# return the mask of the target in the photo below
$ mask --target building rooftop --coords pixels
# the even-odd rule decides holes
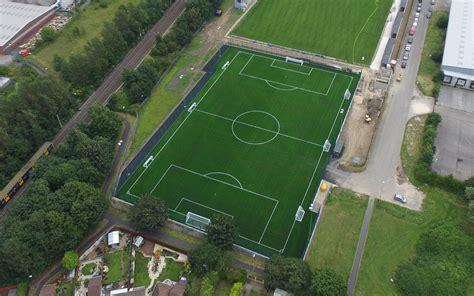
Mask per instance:
[[[43,6],[23,3],[13,2],[9,0],[0,0],[0,47],[4,47],[9,41],[27,25],[31,22],[50,10],[51,10],[51,6]]]
[[[474,75],[474,5],[474,1],[470,0],[452,0],[449,18],[449,22],[448,26],[442,65],[443,70],[459,71],[469,75]]]
[[[56,295],[56,285],[52,284],[48,284],[48,285],[43,286],[41,290],[40,291],[39,295],[42,296],[52,296]]]

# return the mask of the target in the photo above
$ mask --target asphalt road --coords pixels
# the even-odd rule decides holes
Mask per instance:
[[[97,89],[83,104],[78,111],[64,126],[57,134],[52,141],[56,146],[64,140],[72,129],[82,122],[87,121],[89,110],[94,104],[106,104],[111,96],[122,86],[122,72],[126,69],[134,69],[139,65],[154,46],[157,34],[163,35],[172,25],[185,8],[185,0],[176,0],[161,19],[150,29],[136,46],[130,50],[122,62],[114,68],[114,70],[107,76],[103,82]]]

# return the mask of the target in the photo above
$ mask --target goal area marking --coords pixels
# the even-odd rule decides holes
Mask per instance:
[[[258,55],[248,53],[250,57],[239,73],[239,75],[244,76],[258,80],[265,81],[268,85],[268,83],[272,83],[284,86],[292,89],[283,89],[286,90],[299,90],[320,95],[327,96],[331,89],[335,79],[337,75],[341,75],[339,73],[322,70],[316,68],[313,70],[330,73],[333,75],[332,81],[331,82],[325,93],[296,86],[264,78],[257,76],[244,73],[244,72],[248,65],[254,57],[261,57],[273,60],[273,62],[278,60]],[[298,71],[291,70],[284,68],[281,69],[292,72],[296,72]],[[242,53],[244,52],[239,52],[239,54]],[[276,68],[281,68],[279,67],[273,67]]]

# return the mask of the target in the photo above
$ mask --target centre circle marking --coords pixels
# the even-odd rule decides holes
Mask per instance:
[[[263,145],[272,141],[278,136],[281,129],[280,123],[279,122],[277,118],[273,115],[267,112],[258,110],[252,110],[239,114],[232,122],[232,127],[231,125],[232,132],[235,138],[236,138],[240,141],[246,144],[253,145]],[[252,127],[274,133],[273,137],[265,141],[257,142],[250,142],[245,140],[238,136],[234,129],[234,125],[237,123],[251,127]],[[251,113],[260,113],[269,116],[274,119],[274,120],[277,124],[277,130],[275,131],[268,130],[263,128],[242,122],[238,121],[239,118],[246,115]]]

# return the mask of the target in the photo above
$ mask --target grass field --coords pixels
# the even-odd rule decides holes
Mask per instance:
[[[357,295],[399,295],[396,287],[390,280],[393,276],[398,265],[412,258],[415,254],[415,249],[419,236],[435,224],[441,222],[453,222],[468,226],[466,219],[466,208],[460,197],[434,187],[421,186],[421,189],[427,194],[423,204],[423,210],[419,212],[410,211],[393,204],[377,200],[370,225],[369,232],[357,284]],[[402,161],[406,173],[413,182],[413,164],[419,156],[421,134],[426,116],[412,118],[408,124],[401,153]]]
[[[346,280],[348,280],[351,269],[363,219],[367,206],[367,197],[363,196],[359,196],[351,192],[340,189],[335,189],[330,195],[327,201],[312,245],[306,260],[312,269],[321,268],[328,268],[338,273]]]
[[[284,0],[273,1],[268,0],[259,0],[242,22],[232,34],[263,41],[325,55],[352,62],[370,64],[375,51],[392,3],[391,0]]]
[[[333,145],[351,101],[343,97],[347,88],[354,92],[360,76],[329,69],[290,63],[272,57],[231,47],[224,53],[217,66],[217,70],[197,97],[195,109],[185,111],[165,137],[150,154],[155,159],[145,167],[139,167],[118,191],[117,197],[133,203],[143,194],[150,193],[165,200],[170,210],[170,217],[176,221],[185,222],[187,212],[192,212],[211,219],[216,214],[229,215],[234,219],[240,230],[239,244],[258,252],[269,255],[278,252],[295,256],[302,256],[315,216],[307,211],[302,222],[296,222],[295,215],[299,206],[307,209],[323,174],[329,154],[322,149],[327,138]]]
[[[141,253],[139,252],[135,252],[135,259],[134,280],[134,284],[133,282],[134,287],[148,287],[150,284],[151,280],[149,276],[148,269],[148,263],[151,259],[146,257]]]
[[[61,29],[54,40],[43,45],[32,53],[31,58],[38,63],[52,70],[53,58],[56,53],[63,58],[68,58],[72,55],[83,51],[83,48],[87,42],[99,36],[105,22],[112,21],[113,18],[120,5],[125,5],[129,3],[138,3],[140,0],[109,0],[106,8],[100,6],[99,1],[94,1],[83,10],[76,14],[65,27]],[[81,34],[77,37],[73,33],[74,28],[79,28]]]
[[[448,15],[448,11],[434,11],[428,26],[428,29],[422,53],[420,65],[417,78],[420,88],[424,95],[433,96],[433,92],[436,83],[440,84],[440,82],[433,82],[433,76],[438,74],[441,70],[441,65],[437,63],[431,58],[432,54],[444,50],[445,31],[437,26],[437,21],[443,16]]]

